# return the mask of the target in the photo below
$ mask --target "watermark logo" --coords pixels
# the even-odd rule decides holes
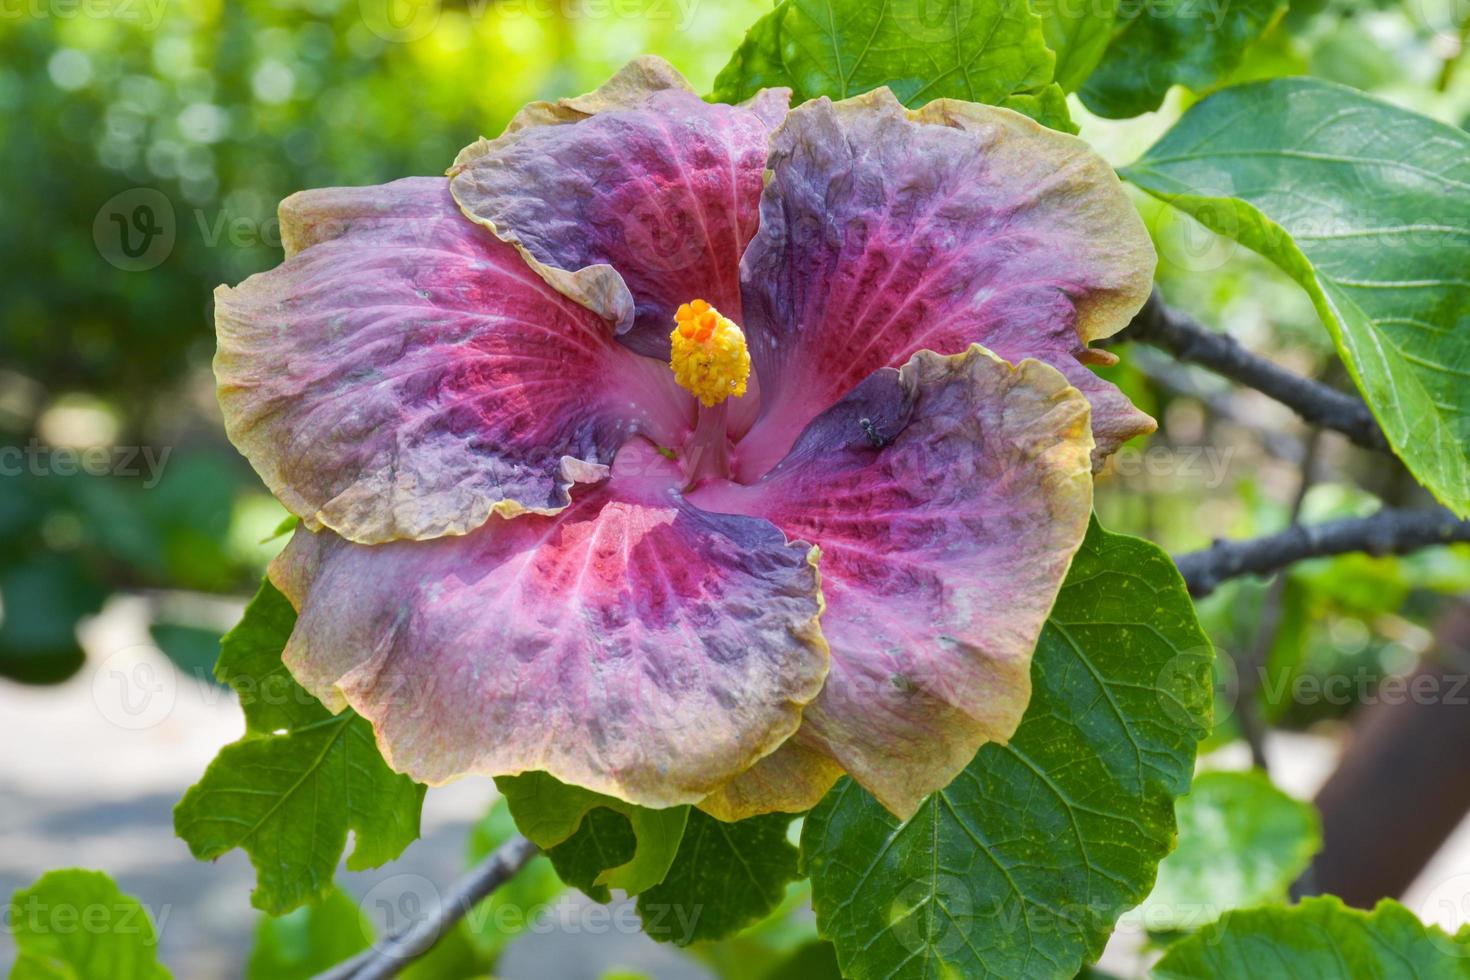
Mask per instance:
[[[972,927],[974,908],[971,886],[963,879],[953,875],[941,874],[931,881],[913,880],[894,898],[889,915],[893,936],[900,945],[911,951],[926,949],[947,955],[956,952],[968,942],[966,931]]]
[[[408,43],[422,39],[432,32],[438,25],[441,13],[439,0],[359,0],[359,11],[368,30],[383,40],[395,43]]]
[[[360,905],[366,917],[376,928],[375,948],[381,948],[393,937],[400,936],[420,926],[431,917],[440,905],[442,898],[437,886],[427,878],[414,874],[397,874],[377,883],[362,898]]]
[[[149,645],[137,645],[123,648],[112,654],[99,667],[92,677],[92,693],[94,702],[102,716],[119,728],[130,731],[140,731],[161,724],[171,713],[177,700],[178,688],[176,673],[166,665],[159,665],[157,651]]]
[[[954,42],[968,34],[979,4],[979,0],[918,0],[914,3],[898,5],[891,10],[894,22],[904,35],[921,44],[935,44],[946,41]]]
[[[1447,932],[1453,934],[1470,921],[1470,873],[1461,873],[1441,881],[1426,895],[1419,908],[1419,916],[1425,923],[1439,926]],[[1430,938],[1445,954],[1460,957],[1470,956],[1470,946],[1436,930],[1430,930]]]
[[[121,270],[132,272],[149,270],[161,264],[172,251],[177,233],[175,213],[172,204],[164,194],[154,188],[134,188],[110,198],[97,213],[93,226],[93,239],[98,252],[108,263]]]

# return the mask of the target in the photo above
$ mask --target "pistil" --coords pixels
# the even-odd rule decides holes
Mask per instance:
[[[683,450],[684,471],[688,485],[710,477],[726,478],[730,477],[730,449],[727,426],[728,399],[745,395],[750,368],[750,359],[744,335],[739,326],[704,301],[697,299],[680,306],[675,316],[676,324],[671,334],[670,366],[678,383],[697,397],[700,404],[697,424]]]
[[[724,401],[712,407],[700,406],[696,427],[686,444],[683,463],[687,487],[707,478],[729,479],[731,473],[730,458],[730,446],[727,429],[728,401]]]

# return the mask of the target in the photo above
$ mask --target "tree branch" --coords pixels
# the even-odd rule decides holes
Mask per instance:
[[[524,837],[516,836],[501,846],[464,877],[455,883],[445,901],[404,932],[380,941],[371,948],[319,975],[317,980],[382,980],[395,976],[417,958],[425,954],[476,905],[522,870],[538,852],[537,847]]]
[[[1264,575],[1301,560],[1361,551],[1374,555],[1405,554],[1431,545],[1470,541],[1470,521],[1461,521],[1443,507],[1430,510],[1385,508],[1368,517],[1345,519],[1314,525],[1297,524],[1284,531],[1249,540],[1232,542],[1219,540],[1206,549],[1178,556],[1175,560],[1192,596],[1207,596],[1224,581],[1249,574]]]
[[[1167,307],[1156,290],[1130,324],[1110,341],[1135,340],[1161,348],[1182,361],[1196,363],[1237,382],[1260,391],[1294,410],[1305,422],[1338,431],[1363,448],[1389,452],[1387,440],[1366,404],[1356,395],[1344,393],[1322,383],[1295,374],[1245,349],[1232,337],[1208,329],[1180,311]]]

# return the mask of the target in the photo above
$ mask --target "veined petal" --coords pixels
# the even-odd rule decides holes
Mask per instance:
[[[1088,522],[1091,506],[1089,403],[1056,369],[1034,359],[1013,367],[977,345],[956,356],[919,352],[900,370],[880,369],[807,428],[788,457],[755,485],[711,484],[691,494],[690,501],[706,509],[766,517],[791,537],[812,541],[822,549],[823,632],[831,646],[832,669],[820,696],[807,708],[791,754],[762,761],[764,769],[797,771],[818,796],[831,781],[807,750],[815,749],[833,758],[893,812],[907,818],[926,795],[947,784],[987,741],[1006,741],[1028,703],[1030,656]],[[709,805],[719,815],[735,818],[762,807],[797,810],[816,800],[774,799],[759,768],[718,793]]]
[[[327,527],[349,539],[367,543],[469,532],[493,514],[551,513],[567,505],[571,483],[602,479],[617,449],[634,432],[668,443],[692,415],[689,400],[672,382],[666,367],[617,345],[610,324],[549,288],[511,248],[459,214],[443,178],[414,178],[374,187],[317,190],[295,195],[281,206],[283,240],[289,256],[281,266],[216,292],[217,353],[214,366],[227,433],[282,502],[314,529]]]
[[[759,420],[746,438],[740,461],[741,478],[752,480],[780,458],[809,421],[879,367],[897,366],[921,348],[952,355],[978,342],[1012,362],[1031,356],[1049,362],[1092,398],[1099,459],[1130,436],[1151,430],[1154,424],[1076,359],[1089,342],[1121,330],[1148,296],[1156,256],[1147,233],[1111,168],[1082,142],[1005,109],[941,99],[911,112],[881,89],[839,103],[815,99],[795,109],[771,138],[770,177],[761,201],[759,230],[743,257],[744,326],[762,398]]]
[[[815,696],[827,672],[827,650],[817,623],[822,604],[815,548],[788,541],[774,525],[756,518],[703,513],[670,491],[680,473],[639,439],[620,452],[608,483],[579,490],[571,506],[554,517],[496,518],[466,536],[361,547],[329,533],[298,532],[272,569],[272,577],[301,613],[283,659],[300,682],[335,710],[349,704],[372,722],[390,765],[432,785],[466,774],[505,775],[540,769],[569,783],[654,808],[697,801],[782,743],[798,727],[802,706]]]
[[[481,140],[462,151],[450,172],[453,192],[464,212],[525,252],[532,265],[558,289],[616,323],[630,348],[666,361],[674,312],[681,303],[698,296],[740,321],[739,259],[755,230],[769,130],[790,98],[786,90],[769,90],[742,107],[705,103],[671,65],[655,57],[642,57],[628,64],[598,91],[576,98],[529,105],[496,140]]]

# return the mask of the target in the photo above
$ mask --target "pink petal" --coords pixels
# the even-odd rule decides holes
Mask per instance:
[[[881,369],[806,428],[787,458],[755,485],[712,484],[689,495],[700,508],[767,517],[790,537],[811,541],[822,550],[823,632],[831,645],[832,669],[820,696],[806,710],[795,750],[818,750],[835,760],[897,815],[908,817],[923,797],[947,784],[987,741],[1007,740],[1028,703],[1030,656],[1075,551],[1086,533],[1091,504],[1089,404],[1058,371],[1034,359],[1014,367],[977,346],[950,358],[921,351],[900,371]],[[744,778],[713,800],[714,812],[730,818],[758,808],[800,809],[816,801],[773,797]],[[812,774],[816,768],[776,754],[757,769],[789,767]]]
[[[643,805],[659,807],[696,801],[777,747],[799,726],[801,707],[816,695],[827,670],[827,651],[816,621],[821,608],[815,550],[803,543],[790,544],[774,526],[760,519],[703,513],[669,491],[678,470],[640,439],[619,453],[610,482],[578,491],[571,506],[554,517],[495,518],[469,535],[363,547],[329,534],[298,531],[271,574],[301,614],[283,659],[303,685],[333,708],[350,705],[372,721],[389,764],[423,782],[440,783],[468,773],[502,775],[542,769],[560,780]]]
[[[535,103],[523,110],[498,139],[481,141],[463,150],[451,171],[453,193],[465,213],[524,250],[532,264],[558,289],[631,331],[622,338],[633,350],[667,360],[674,311],[680,303],[701,297],[740,322],[739,259],[756,227],[769,127],[779,120],[790,94],[784,90],[763,91],[747,108],[704,103],[670,64],[647,56],[630,63],[595,93],[555,103]]]
[[[281,205],[283,236],[289,256],[281,266],[216,293],[218,344],[215,369],[227,432],[276,495],[312,528],[327,527],[360,543],[466,533],[494,514],[551,513],[566,505],[573,482],[601,479],[618,447],[634,432],[668,443],[691,417],[690,399],[675,387],[665,366],[633,354],[614,341],[611,325],[550,289],[511,248],[459,214],[444,179],[415,178],[375,187],[318,190],[296,195]]]
[[[1076,360],[1087,343],[1122,328],[1148,296],[1155,259],[1148,235],[1110,167],[1082,142],[1006,110],[940,99],[913,113],[903,108],[885,88],[834,104],[823,98],[795,108],[772,137],[769,180],[761,201],[759,231],[742,259],[745,326],[762,395],[761,418],[745,440],[740,477],[752,480],[780,458],[809,421],[879,367],[900,365],[917,349],[953,354],[979,342],[1011,362],[1034,356],[1058,368],[1094,401],[1094,427],[1100,455],[1154,424]]]

